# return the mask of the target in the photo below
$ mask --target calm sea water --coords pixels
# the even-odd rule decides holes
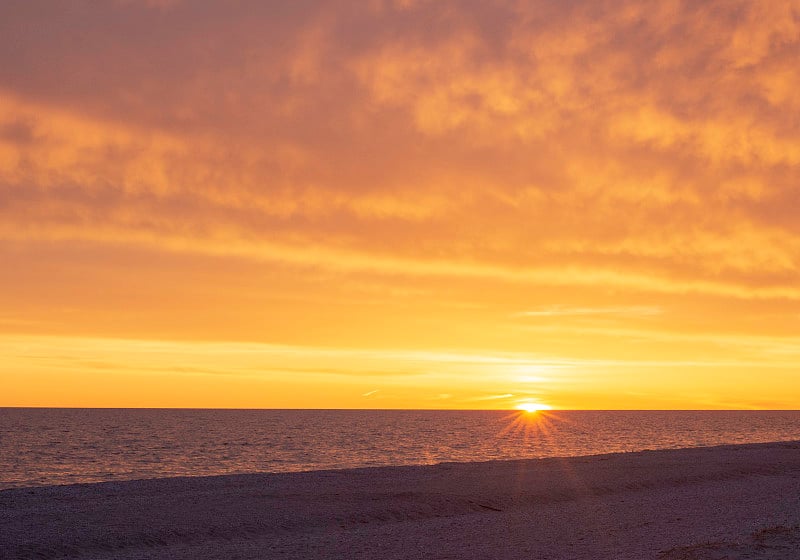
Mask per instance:
[[[531,415],[498,411],[370,411],[262,410],[0,409],[0,488],[177,476],[312,470],[384,465],[430,464],[447,461],[465,461],[581,455],[639,450],[800,439],[800,411],[771,412],[713,411],[692,412],[680,411],[560,411]]]

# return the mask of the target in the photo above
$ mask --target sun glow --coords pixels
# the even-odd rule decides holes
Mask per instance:
[[[552,408],[549,406],[541,403],[527,402],[518,404],[515,408],[521,410],[528,413],[533,413],[544,410],[549,410]]]

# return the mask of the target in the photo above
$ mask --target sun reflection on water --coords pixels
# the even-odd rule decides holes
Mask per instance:
[[[505,417],[506,425],[498,432],[498,437],[515,439],[521,444],[522,448],[528,450],[527,456],[532,457],[543,456],[547,454],[544,450],[557,448],[563,443],[559,441],[564,434],[563,430],[566,428],[568,434],[574,431],[575,423],[549,406],[542,403],[527,401],[517,405],[515,410]]]

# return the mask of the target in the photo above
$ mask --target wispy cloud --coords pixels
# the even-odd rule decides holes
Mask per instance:
[[[629,306],[607,307],[580,307],[558,306],[550,306],[540,309],[524,311],[515,314],[515,316],[528,317],[559,317],[582,316],[604,316],[609,315],[613,316],[646,317],[662,314],[662,308],[655,306]]]
[[[504,394],[490,395],[474,397],[468,400],[475,401],[487,401],[508,399],[514,397],[514,394],[510,393],[506,393]]]

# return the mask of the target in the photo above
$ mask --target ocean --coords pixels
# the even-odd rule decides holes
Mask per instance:
[[[800,439],[800,411],[551,411],[532,414],[502,411],[294,410],[85,409],[0,409],[0,489],[8,488],[183,476],[200,476],[242,473],[298,471],[391,465],[408,465],[598,454],[603,453]]]

